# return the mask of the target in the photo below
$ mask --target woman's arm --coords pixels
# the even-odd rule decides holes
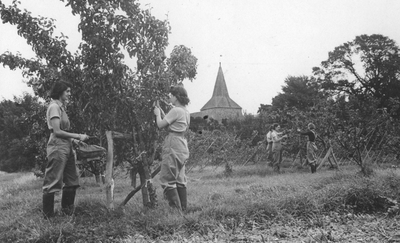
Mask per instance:
[[[161,115],[156,115],[156,119],[157,125],[159,128],[163,128],[168,126],[169,125],[167,121],[163,119],[161,119]]]
[[[299,130],[298,129],[298,133],[301,135],[307,135],[308,136],[312,134],[312,132],[310,131],[303,132]]]
[[[161,128],[167,127],[169,125],[167,121],[166,120],[161,118],[161,109],[159,107],[155,107],[154,109],[154,113],[156,116],[156,122],[158,127]],[[165,116],[164,117],[165,119]]]
[[[59,138],[71,138],[81,140],[83,141],[89,138],[86,134],[81,134],[71,133],[64,131],[60,129],[60,119],[57,117],[55,117],[50,120],[51,127],[52,125],[54,135]]]
[[[278,134],[277,135],[272,137],[273,142],[278,142],[282,140],[284,138],[288,136],[286,135],[281,136],[283,137],[279,137]]]

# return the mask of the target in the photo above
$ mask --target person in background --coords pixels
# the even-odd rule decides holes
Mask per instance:
[[[280,131],[281,128],[279,124],[276,123],[272,125],[272,142],[273,140],[272,148],[274,160],[273,164],[274,168],[277,172],[280,172],[280,167],[282,160],[282,153],[283,151],[282,140],[288,136],[286,135],[282,135],[282,133]]]
[[[309,123],[307,127],[308,127],[308,130],[304,132],[302,132],[298,127],[297,131],[302,135],[308,136],[308,140],[306,149],[307,153],[307,160],[311,168],[311,173],[315,173],[316,172],[317,162],[317,157],[316,155],[317,147],[315,143],[317,135],[316,134],[315,129],[315,125],[311,123]]]
[[[272,136],[273,128],[272,124],[269,128],[269,130],[266,136],[267,153],[267,161],[268,159],[271,163],[273,160],[273,154],[272,149],[273,143]]]
[[[47,109],[46,117],[48,127],[51,133],[46,149],[48,162],[46,167],[43,185],[43,213],[46,218],[54,217],[54,198],[55,192],[60,192],[62,189],[62,195],[61,204],[63,212],[68,214],[73,212],[76,190],[79,186],[79,181],[72,144],[72,139],[77,139],[82,141],[86,140],[90,137],[85,134],[69,133],[70,123],[66,110],[66,104],[71,94],[71,89],[69,83],[62,81],[57,81],[53,86],[50,95],[52,99]]]
[[[155,106],[154,111],[156,118],[156,123],[159,128],[166,128],[170,132],[166,137],[163,145],[160,178],[161,185],[164,190],[164,194],[169,203],[170,206],[183,210],[186,210],[187,206],[187,181],[185,173],[185,164],[189,157],[189,151],[185,135],[190,123],[190,114],[186,107],[190,101],[188,97],[187,92],[182,86],[174,86],[170,88],[169,101],[174,106],[162,119],[161,115],[162,111],[160,107]]]

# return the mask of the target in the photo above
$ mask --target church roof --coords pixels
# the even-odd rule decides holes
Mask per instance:
[[[229,97],[229,95],[226,83],[224,77],[222,69],[220,64],[214,89],[212,97],[201,109],[201,111],[209,109],[218,108],[237,109],[241,109],[241,107]]]

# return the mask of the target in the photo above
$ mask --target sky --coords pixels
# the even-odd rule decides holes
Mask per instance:
[[[169,39],[169,46],[166,51],[168,57],[175,45],[186,45],[198,59],[197,77],[192,82],[188,80],[184,81],[191,102],[188,107],[191,112],[197,112],[211,98],[220,62],[223,71],[230,97],[241,106],[244,112],[255,114],[261,104],[271,104],[273,98],[280,92],[285,79],[289,76],[312,75],[312,68],[319,65],[328,58],[328,53],[341,44],[353,40],[356,36],[364,34],[380,34],[388,37],[400,44],[400,1],[394,0],[246,0],[139,0],[143,9],[149,9],[156,18],[169,21],[171,28]],[[68,49],[73,52],[77,50],[81,36],[78,31],[79,17],[71,14],[70,10],[63,2],[55,0],[20,0],[23,6],[34,14],[56,19],[57,32],[68,36]],[[11,71],[0,65],[0,99],[11,99],[25,92],[34,93],[24,82],[20,71]],[[19,52],[30,59],[34,54],[23,38],[18,36],[16,28],[7,24],[0,23],[0,55],[6,51]],[[8,6],[13,0],[1,0]]]

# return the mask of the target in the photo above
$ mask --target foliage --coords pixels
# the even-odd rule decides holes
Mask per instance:
[[[321,83],[323,88],[334,93],[342,92],[353,95],[365,95],[379,99],[379,107],[385,107],[389,108],[390,104],[388,103],[391,98],[399,98],[399,93],[396,91],[400,89],[399,73],[400,75],[400,64],[399,48],[395,41],[385,36],[374,34],[372,35],[362,35],[358,36],[352,41],[347,42],[337,47],[329,53],[329,58],[321,63],[321,67],[314,67],[313,72]]]
[[[0,103],[0,170],[11,172],[30,170],[36,166],[35,161],[45,159],[45,152],[42,148],[47,142],[46,131],[43,129],[46,127],[45,114],[45,107],[43,103],[39,101],[37,97],[33,97],[28,94],[26,94],[20,98],[14,97],[14,101],[5,100]]]
[[[282,92],[275,96],[272,100],[272,108],[276,109],[295,108],[301,110],[305,110],[316,105],[325,95],[321,90],[320,84],[313,77],[301,76],[289,76],[284,80],[285,84],[282,88]]]

